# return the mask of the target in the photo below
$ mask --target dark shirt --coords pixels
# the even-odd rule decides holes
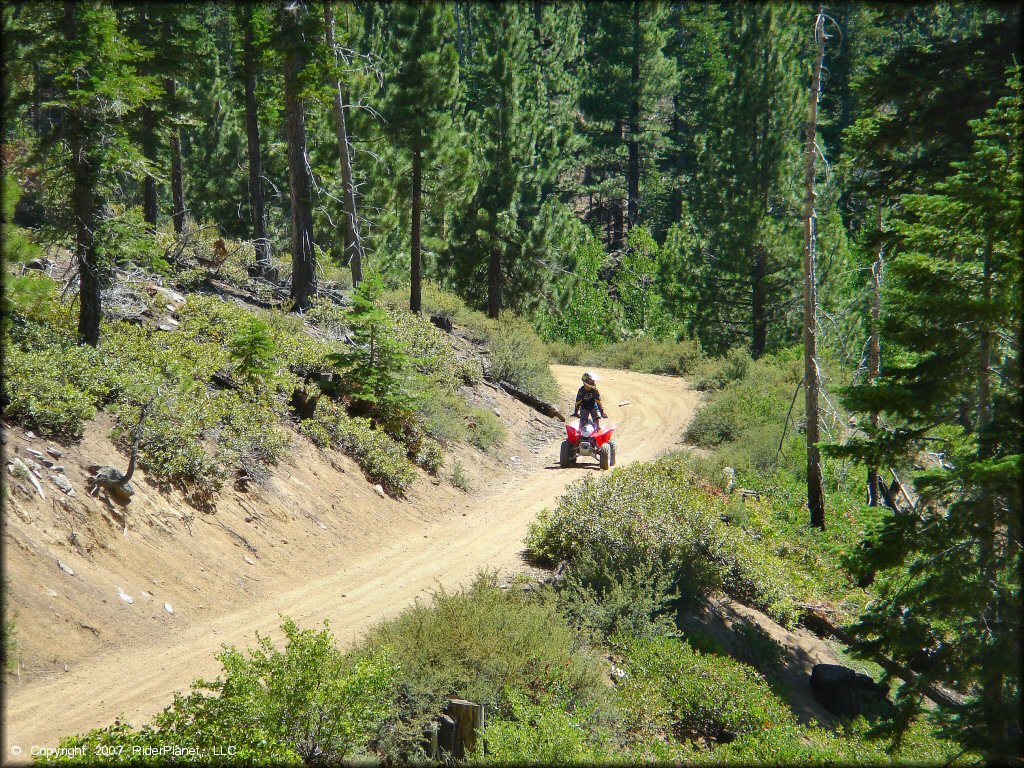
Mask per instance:
[[[603,412],[603,408],[599,392],[597,388],[588,388],[585,386],[581,386],[577,394],[576,401],[576,408],[578,411],[581,407],[585,409],[596,409]]]

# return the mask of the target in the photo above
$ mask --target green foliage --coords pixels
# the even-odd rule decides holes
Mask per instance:
[[[529,532],[528,549],[534,557],[551,562],[589,558],[599,567],[589,569],[609,584],[640,576],[637,568],[653,569],[646,581],[648,588],[666,578],[685,600],[693,599],[718,588],[760,607],[782,623],[791,625],[798,616],[797,602],[807,593],[791,581],[791,567],[765,543],[722,521],[727,506],[724,498],[696,479],[681,457],[670,457],[652,463],[619,468],[596,482],[589,478],[570,487],[554,510],[545,510]],[[651,597],[661,599],[655,591]]]
[[[368,418],[349,416],[335,404],[322,397],[318,402],[314,416],[300,423],[299,430],[319,446],[340,448],[353,457],[366,473],[369,479],[380,484],[389,492],[400,495],[404,493],[416,478],[414,465],[407,457],[405,447],[380,429],[374,427]]]
[[[430,605],[417,604],[393,620],[371,629],[357,653],[370,653],[379,648],[390,648],[390,657],[399,667],[397,681],[401,695],[394,703],[388,722],[407,734],[388,746],[392,758],[408,760],[416,756],[424,725],[442,708],[444,697],[453,695],[486,705],[489,717],[506,715],[510,710],[509,696],[518,691],[558,691],[559,697],[575,706],[596,703],[603,694],[598,661],[581,646],[571,630],[550,605],[539,604],[518,590],[499,591],[492,576],[480,575],[472,586],[455,593],[437,592]]]
[[[575,266],[568,296],[559,305],[550,308],[550,316],[546,321],[544,335],[547,340],[560,340],[571,344],[596,346],[616,340],[617,321],[613,302],[599,276],[605,260],[605,253],[599,241],[591,236],[578,246],[574,255]]]
[[[547,364],[549,359],[546,348],[527,320],[508,313],[503,313],[497,322],[494,333],[489,339],[491,370],[493,378],[506,381],[542,399],[554,400],[560,392]]]
[[[607,764],[611,762],[627,762],[626,757],[613,751],[612,735],[606,727],[592,722],[594,707],[572,708],[569,703],[547,692],[532,696],[516,691],[510,691],[508,695],[508,714],[489,718],[484,729],[481,747],[471,759],[477,764],[511,765],[537,764],[556,765]]]
[[[256,316],[250,316],[232,336],[230,343],[230,352],[240,375],[251,382],[258,381],[276,370],[275,359],[275,348],[268,325]]]
[[[222,676],[212,681],[196,680],[189,695],[176,695],[173,703],[139,731],[121,723],[60,741],[66,754],[45,758],[42,764],[95,764],[96,760],[116,764],[165,764],[169,758],[202,760],[222,764],[245,765],[285,764],[294,765],[350,759],[364,753],[371,737],[385,716],[398,670],[383,651],[352,662],[339,650],[326,624],[320,632],[300,629],[289,618],[281,625],[285,636],[285,649],[279,650],[269,638],[257,636],[257,646],[244,652],[228,646],[217,656],[223,667]],[[194,754],[174,755],[173,749],[196,749]]]
[[[384,287],[379,276],[369,273],[353,294],[352,306],[345,315],[345,323],[350,328],[355,346],[332,354],[328,357],[342,375],[342,391],[351,400],[355,413],[376,419],[389,433],[396,434],[409,419],[414,405],[406,381],[409,374],[408,346],[396,337],[396,322],[377,302]]]
[[[894,763],[943,764],[957,754],[954,745],[937,739],[923,721],[913,724],[911,742],[894,751],[890,742],[871,737],[863,718],[845,726],[838,733],[800,724],[788,706],[752,667],[713,653],[703,653],[676,638],[653,638],[644,640],[622,637],[617,640],[626,674],[616,691],[626,730],[640,759],[705,764],[867,764]]]
[[[692,374],[702,364],[703,356],[698,342],[685,340],[677,341],[658,341],[645,335],[599,346],[583,343],[573,344],[557,341],[548,342],[547,346],[553,361],[564,364],[632,370],[644,373],[657,373],[681,376]]]
[[[969,157],[952,163],[951,175],[920,193],[902,195],[900,216],[891,224],[899,248],[887,266],[882,334],[888,349],[879,379],[846,389],[845,405],[882,418],[830,452],[882,468],[918,464],[923,451],[938,451],[939,464],[916,472],[912,482],[920,498],[912,509],[885,515],[852,561],[860,574],[877,578],[879,596],[854,627],[858,650],[866,655],[882,652],[904,664],[921,649],[930,649],[936,658],[917,683],[901,689],[895,728],[899,733],[922,706],[920,687],[933,682],[969,689],[976,693],[964,706],[939,708],[946,733],[998,763],[1019,751],[1020,715],[1008,703],[1020,698],[1021,551],[1016,544],[1020,528],[1022,447],[1020,329],[1022,276],[1021,109],[1021,71],[1018,64],[1008,72],[1007,95],[969,126],[974,138]]]
[[[469,479],[465,472],[465,469],[461,462],[455,461],[452,467],[452,471],[449,480],[453,486],[465,492],[471,491],[471,484]]]

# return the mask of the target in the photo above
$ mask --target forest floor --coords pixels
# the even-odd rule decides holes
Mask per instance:
[[[102,418],[91,424],[80,444],[63,447],[62,462],[78,493],[70,500],[48,485],[46,501],[7,491],[4,535],[8,597],[13,606],[22,650],[20,671],[6,676],[3,755],[13,746],[54,746],[59,738],[123,719],[140,726],[197,678],[214,678],[220,669],[215,655],[225,643],[243,648],[254,644],[256,631],[279,641],[281,617],[288,616],[305,628],[327,621],[341,643],[354,643],[365,630],[440,588],[454,590],[485,568],[506,576],[529,570],[522,553],[529,523],[573,481],[598,469],[596,461],[582,460],[577,468],[559,470],[556,455],[565,430],[503,394],[484,389],[483,398],[501,413],[510,437],[496,456],[459,446],[453,458],[462,461],[475,489],[468,494],[423,475],[404,500],[380,498],[350,459],[297,438],[289,459],[275,468],[267,484],[245,491],[225,487],[213,513],[193,510],[176,491],[161,490],[136,475],[137,492],[128,506],[120,509],[85,495],[85,466],[98,463],[125,464],[107,436],[111,425]],[[680,439],[702,396],[678,378],[604,369],[600,385],[610,420],[618,425],[619,463],[649,460],[682,446]],[[5,430],[8,456],[54,444]],[[580,380],[578,367],[552,366],[567,405]]]

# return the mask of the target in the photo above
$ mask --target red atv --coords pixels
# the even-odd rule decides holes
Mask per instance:
[[[616,464],[616,444],[612,438],[615,428],[612,424],[599,429],[592,419],[581,417],[577,427],[570,423],[565,423],[567,438],[561,444],[559,461],[562,469],[575,465],[578,457],[583,456],[598,458],[603,471]]]

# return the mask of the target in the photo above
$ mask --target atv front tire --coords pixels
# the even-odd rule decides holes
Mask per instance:
[[[560,451],[559,462],[561,468],[567,468],[571,466],[575,463],[575,457],[573,454],[572,446],[567,439],[561,443]]]
[[[608,470],[611,462],[610,460],[611,452],[610,446],[606,444],[600,448],[599,452],[600,464],[602,470]]]

